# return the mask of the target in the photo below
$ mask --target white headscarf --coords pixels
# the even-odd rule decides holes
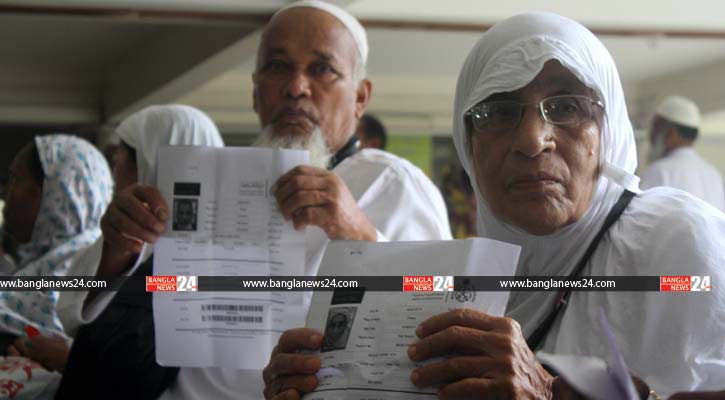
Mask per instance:
[[[121,139],[136,151],[136,158],[139,184],[156,185],[156,157],[159,147],[166,145],[189,145],[223,147],[224,143],[215,124],[206,114],[196,108],[184,105],[155,105],[143,109],[126,118],[118,127],[116,131]]]
[[[121,140],[136,150],[136,157],[138,182],[145,185],[156,185],[156,177],[157,155],[159,148],[166,145],[186,145],[220,147],[225,146],[215,123],[203,112],[193,107],[184,105],[155,105],[143,109],[126,118],[118,127],[116,131]],[[146,260],[151,255],[153,247],[144,243],[142,251],[137,260],[137,264]]]
[[[104,157],[92,144],[78,137],[56,134],[34,138],[44,175],[42,198],[39,210],[34,224],[30,242],[18,247],[20,258],[15,276],[65,276],[75,254],[93,243],[101,234],[99,226],[100,220],[112,196],[113,184],[110,170]],[[54,310],[58,297],[58,292],[29,291],[25,292],[0,292],[0,308],[2,316],[0,331],[21,334],[25,325],[32,325],[42,329],[62,332],[62,326]]]
[[[166,145],[190,145],[223,147],[224,143],[216,126],[208,116],[198,109],[183,105],[155,105],[143,109],[127,117],[117,128],[116,132],[123,141],[135,150],[139,184],[155,186],[156,182],[157,153],[159,148]],[[57,308],[66,331],[71,335],[75,333],[80,325],[90,322],[109,304],[113,297],[109,292],[104,292],[95,298],[93,310],[87,315],[81,313],[86,294],[82,292],[63,292]],[[74,274],[90,276],[95,275],[101,259],[103,238],[99,238],[96,243],[81,254],[73,266]],[[136,266],[147,259],[152,254],[153,246],[145,244],[136,262]]]
[[[614,63],[608,51],[594,35],[579,23],[555,14],[540,12],[532,12],[510,18],[495,25],[483,35],[471,51],[464,64],[458,80],[454,109],[454,141],[460,158],[474,185],[478,206],[478,235],[514,243],[523,246],[517,275],[568,275],[582,256],[588,243],[593,239],[607,214],[625,187],[636,191],[638,179],[634,174],[637,161],[633,131],[629,120],[619,77]],[[555,58],[588,87],[593,89],[604,105],[606,117],[600,135],[600,164],[602,173],[587,211],[580,220],[550,235],[536,236],[503,222],[492,213],[476,184],[475,174],[463,114],[476,104],[495,93],[514,91],[525,86],[537,76],[546,62]],[[509,315],[517,319],[540,321],[549,309],[554,294],[545,292],[514,292],[509,303]],[[524,326],[524,334],[529,335],[536,325],[531,323]]]

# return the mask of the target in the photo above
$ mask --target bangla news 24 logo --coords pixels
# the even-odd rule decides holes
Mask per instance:
[[[453,276],[403,276],[403,292],[450,292],[454,291],[454,287]]]
[[[198,276],[146,276],[146,292],[179,292],[198,291]]]
[[[710,292],[712,287],[710,276],[686,276],[660,276],[660,292]]]

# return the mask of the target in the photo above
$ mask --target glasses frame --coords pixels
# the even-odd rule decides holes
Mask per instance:
[[[501,100],[483,101],[470,108],[463,116],[470,122],[471,131],[482,132],[486,132],[486,129],[481,129],[477,128],[473,120],[473,114],[478,109],[485,104],[504,103],[514,103],[519,105],[519,114],[516,123],[512,125],[511,129],[518,127],[524,115],[525,108],[532,106],[536,106],[543,121],[549,124],[557,126],[577,126],[582,124],[586,119],[573,123],[569,122],[555,122],[550,120],[544,107],[544,103],[553,99],[566,98],[575,98],[588,101],[592,105],[600,107],[606,116],[604,104],[600,101],[585,95],[557,95],[547,97],[537,102],[520,102],[513,100]]]

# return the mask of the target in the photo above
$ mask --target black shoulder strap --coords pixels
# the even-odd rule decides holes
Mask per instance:
[[[357,135],[353,135],[349,141],[330,159],[328,169],[332,170],[345,159],[350,156],[357,152],[358,148],[358,139]]]
[[[568,277],[570,279],[577,277],[588,263],[599,243],[604,235],[619,218],[627,207],[632,199],[636,194],[628,190],[625,190],[610,211],[606,217],[603,225],[572,272]],[[530,349],[535,350],[540,346],[553,325],[558,316],[565,311],[572,290],[568,288],[559,292],[554,307],[546,317],[527,339],[527,343]]]

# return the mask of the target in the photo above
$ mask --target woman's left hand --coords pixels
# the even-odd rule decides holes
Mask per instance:
[[[24,337],[17,338],[14,343],[7,348],[7,356],[22,356],[37,362],[50,371],[56,371],[63,373],[68,357],[69,351],[69,347],[64,338],[60,337],[50,337],[39,335],[32,338]]]
[[[411,373],[411,380],[417,387],[439,387],[439,399],[482,399],[486,398],[527,399],[551,399],[554,377],[547,373],[528,347],[521,331],[520,325],[514,319],[492,316],[472,309],[456,309],[430,318],[420,324],[416,331],[420,340],[409,346],[408,353],[410,359],[416,362],[439,356],[451,357],[416,369]]]

